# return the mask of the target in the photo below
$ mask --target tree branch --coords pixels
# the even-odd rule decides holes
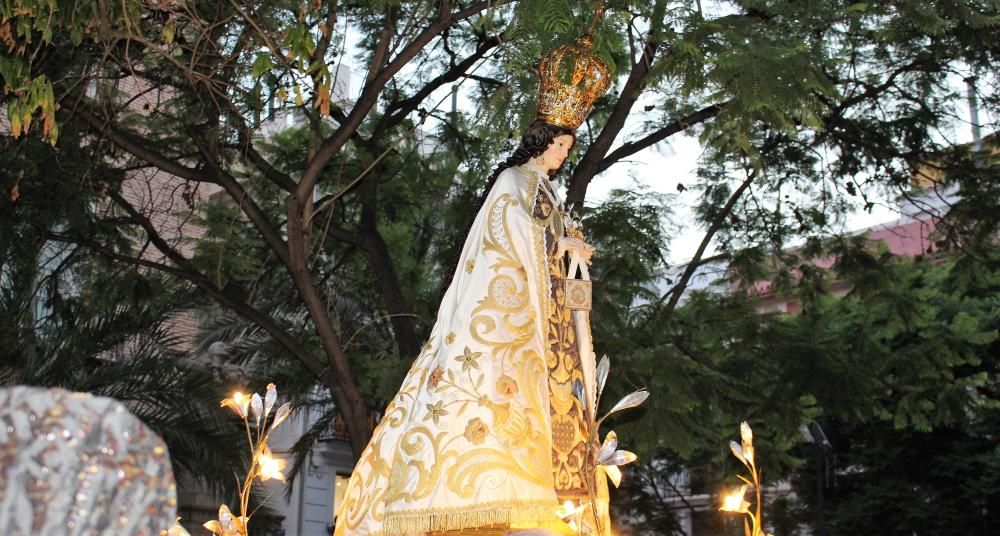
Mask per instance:
[[[191,133],[193,140],[203,155],[203,159],[214,172],[217,184],[221,185],[257,229],[269,247],[285,265],[289,265],[289,255],[287,245],[278,231],[261,208],[243,187],[236,178],[223,168],[218,161],[218,157],[210,148],[201,133]]]
[[[133,133],[111,126],[110,121],[101,119],[91,112],[80,98],[72,103],[75,115],[81,119],[92,128],[98,131],[116,145],[136,157],[141,159],[166,172],[183,179],[198,182],[215,182],[198,170],[187,167],[164,155],[146,147],[138,140],[142,139]]]
[[[383,133],[400,122],[434,91],[443,85],[455,81],[464,76],[466,71],[470,68],[488,52],[500,44],[502,40],[502,35],[491,37],[480,43],[472,54],[430,81],[411,97],[389,104],[384,115],[375,129],[375,133]],[[371,136],[375,139],[379,139],[378,134]]]
[[[141,267],[157,270],[192,283],[214,300],[259,326],[301,362],[304,367],[317,379],[327,385],[334,385],[331,374],[322,368],[320,363],[304,352],[299,341],[278,325],[274,319],[237,297],[213,284],[211,280],[196,270],[192,271],[116,252],[97,242],[79,237],[67,237],[56,233],[46,232],[46,237],[56,241],[80,245],[110,259]]]
[[[655,15],[640,58],[634,64],[623,88],[603,129],[582,157],[569,183],[566,201],[567,205],[582,207],[589,184],[597,173],[614,140],[623,127],[632,107],[644,89],[647,75],[649,74],[659,46],[657,33],[659,25]],[[664,4],[659,0],[654,8],[654,13],[662,11]]]
[[[640,139],[625,143],[610,153],[600,162],[595,175],[606,170],[619,161],[653,145],[671,136],[718,115],[726,103],[711,105],[670,123]]]
[[[394,26],[387,20],[380,34],[378,42],[374,50],[366,78],[366,85],[372,83],[375,79],[380,69],[384,68],[388,56],[391,42],[394,32]]]
[[[326,306],[312,281],[307,262],[308,252],[303,226],[302,207],[297,205],[297,197],[293,194],[286,199],[288,215],[289,271],[308,311],[326,355],[329,367],[337,379],[335,384],[338,388],[333,394],[348,426],[350,439],[353,451],[358,455],[363,451],[371,435],[371,431],[367,426],[368,411],[363,397],[353,381],[351,369],[339,338],[328,315]]]
[[[492,6],[507,3],[502,1],[481,1],[457,13],[452,13],[444,8],[451,3],[443,2],[439,17],[423,31],[381,70],[375,73],[365,87],[350,113],[331,136],[325,140],[305,169],[296,191],[298,199],[305,199],[311,192],[328,161],[336,154],[351,137],[376,103],[378,95],[388,82],[392,78],[424,48],[430,41],[453,23],[463,20]]]
[[[230,113],[229,116],[239,122],[238,135],[238,150],[269,180],[289,193],[295,189],[296,184],[290,176],[282,172],[276,168],[260,154],[253,143],[253,133],[241,115],[237,113]]]
[[[828,106],[830,106],[834,114],[839,114],[848,108],[857,104],[864,100],[877,97],[883,92],[891,87],[895,84],[895,80],[901,75],[910,72],[919,71],[933,64],[929,59],[919,58],[890,72],[888,76],[881,84],[875,85],[860,80],[857,82],[865,88],[865,91],[852,96],[838,103],[834,106],[827,101]]]
[[[325,25],[327,30],[322,33],[319,41],[313,54],[311,59],[313,62],[318,61],[325,61],[325,56],[331,42],[337,19],[336,1],[328,2]]]
[[[670,320],[674,310],[690,280],[699,266],[701,258],[714,236],[722,226],[743,194],[749,187],[756,177],[757,171],[753,170],[735,191],[731,195],[722,209],[715,216],[705,234],[693,258],[687,265],[678,282],[673,288],[670,299],[662,313],[664,316],[656,315],[660,321],[666,322]]]

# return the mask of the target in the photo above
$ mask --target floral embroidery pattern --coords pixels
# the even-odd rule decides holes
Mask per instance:
[[[426,406],[428,413],[424,418],[424,420],[432,419],[435,424],[439,424],[440,417],[450,414],[444,407],[444,401],[440,400],[434,404],[426,404]]]
[[[462,372],[469,372],[470,367],[479,370],[479,364],[477,360],[482,356],[482,352],[472,352],[467,345],[462,354],[454,359],[462,364]]]
[[[518,387],[516,381],[508,375],[502,375],[497,381],[495,387],[496,392],[508,398],[515,396],[518,391]]]
[[[471,443],[477,445],[482,444],[485,440],[488,433],[488,426],[479,418],[477,417],[470,420],[467,425],[463,436]]]
[[[442,367],[437,367],[433,371],[428,378],[427,383],[427,390],[434,390],[438,385],[442,378],[444,377],[445,371]]]
[[[558,225],[557,210],[550,210],[548,226],[532,216],[538,187],[529,175],[507,175],[498,184],[499,192],[490,198],[478,246],[461,264],[470,273],[478,266],[477,277],[454,283],[465,285],[458,303],[472,307],[441,313],[436,335],[414,365],[377,428],[350,481],[338,518],[337,535],[358,534],[402,535],[498,524],[532,522],[555,514],[551,491],[554,479],[547,356],[547,335],[551,301],[547,257],[535,248],[551,246],[552,225]],[[484,482],[494,495],[494,502],[483,502]],[[422,524],[435,518],[434,527]]]

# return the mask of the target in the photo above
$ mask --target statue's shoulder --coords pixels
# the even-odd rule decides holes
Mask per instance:
[[[500,172],[493,190],[494,199],[500,200],[505,195],[517,202],[513,203],[529,214],[531,214],[535,198],[535,194],[538,190],[538,179],[532,171],[522,166],[512,166]]]
[[[503,182],[506,186],[526,188],[528,185],[532,177],[532,172],[521,166],[512,166],[503,170],[497,178],[497,183]]]
[[[537,179],[531,171],[521,166],[512,166],[502,171],[498,177],[496,183],[496,192],[500,194],[507,193],[523,203],[532,198],[532,191],[537,187]]]

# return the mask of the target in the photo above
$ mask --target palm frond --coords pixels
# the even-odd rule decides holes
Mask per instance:
[[[298,478],[309,459],[309,455],[321,437],[330,430],[337,413],[336,407],[329,403],[323,410],[319,418],[314,422],[310,426],[296,442],[289,451],[293,458],[293,463],[288,475],[286,475],[287,483],[285,490],[286,499],[291,496],[294,481]]]

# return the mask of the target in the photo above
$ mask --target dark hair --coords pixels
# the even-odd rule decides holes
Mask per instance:
[[[525,164],[531,159],[543,154],[555,138],[562,135],[570,135],[574,137],[574,145],[576,137],[573,130],[540,121],[535,121],[525,131],[522,135],[520,144],[510,156],[496,167],[487,180],[486,185],[477,208],[481,207],[502,171],[508,168]],[[555,177],[562,170],[562,165],[549,173],[550,177]]]
[[[496,167],[486,181],[486,186],[476,204],[476,210],[472,213],[474,217],[482,208],[499,176],[505,169],[525,164],[531,159],[543,154],[556,137],[563,135],[573,136],[575,145],[576,138],[573,130],[541,121],[535,121],[525,131],[522,135],[519,145],[512,154]],[[446,280],[442,281],[441,297],[452,282],[457,271],[463,244],[467,239],[472,226],[471,221],[469,227],[461,237],[462,243],[458,244],[452,257],[450,274]],[[558,175],[562,169],[564,162],[560,167],[549,172],[550,178]]]

